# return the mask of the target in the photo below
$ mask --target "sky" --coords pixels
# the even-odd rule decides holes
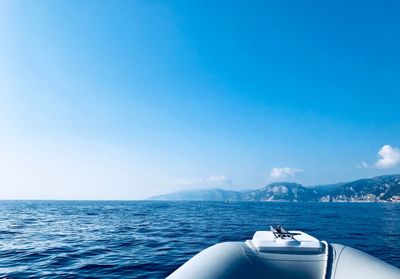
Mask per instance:
[[[400,172],[400,5],[399,1],[156,1],[62,1],[35,1],[1,0],[0,5],[0,199],[141,199],[152,195],[174,191],[203,188],[246,189],[261,187],[275,181],[293,181],[306,185],[326,184]]]

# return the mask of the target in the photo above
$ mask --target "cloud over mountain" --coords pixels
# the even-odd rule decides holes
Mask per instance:
[[[203,177],[189,178],[179,178],[173,179],[169,181],[168,180],[169,184],[173,184],[187,186],[208,186],[213,187],[228,186],[232,184],[232,180],[229,178],[223,175],[216,175],[214,176]]]
[[[364,161],[361,161],[360,163],[356,165],[356,168],[362,169],[363,168],[369,168],[370,167],[369,164]]]
[[[400,149],[393,147],[389,145],[385,145],[379,150],[378,154],[381,158],[375,163],[376,167],[381,168],[391,168],[400,165]]]
[[[303,172],[303,170],[298,168],[284,167],[273,167],[270,173],[270,177],[274,179],[285,179],[290,177],[294,177],[298,174]]]

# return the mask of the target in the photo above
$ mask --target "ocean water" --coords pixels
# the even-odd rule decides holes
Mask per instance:
[[[245,203],[226,204],[222,202],[91,201],[0,201],[0,277],[23,278],[164,278],[191,257],[206,247],[222,241],[243,241],[252,237],[254,231],[267,229],[269,224],[283,224],[286,228],[303,230],[322,240],[349,245],[364,251],[400,268],[400,204],[338,203]]]

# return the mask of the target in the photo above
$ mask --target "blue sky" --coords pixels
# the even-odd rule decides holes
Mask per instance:
[[[136,199],[159,193],[186,189],[219,187],[233,189],[256,188],[272,181],[290,180],[310,185],[344,181],[383,174],[400,173],[400,36],[400,3],[396,1],[250,1],[58,1],[0,1],[0,198],[76,199]]]

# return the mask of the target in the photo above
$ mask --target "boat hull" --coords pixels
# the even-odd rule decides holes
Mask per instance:
[[[204,250],[195,256],[170,275],[167,279],[181,279],[185,278],[198,279],[238,279],[275,278],[284,279],[288,278],[307,279],[351,279],[356,278],[373,279],[377,278],[400,279],[400,270],[376,258],[350,247],[338,244],[323,244],[321,251],[317,253],[313,252],[303,252],[299,253],[293,252],[261,252],[255,249],[249,243],[229,242],[225,242],[210,247]]]

